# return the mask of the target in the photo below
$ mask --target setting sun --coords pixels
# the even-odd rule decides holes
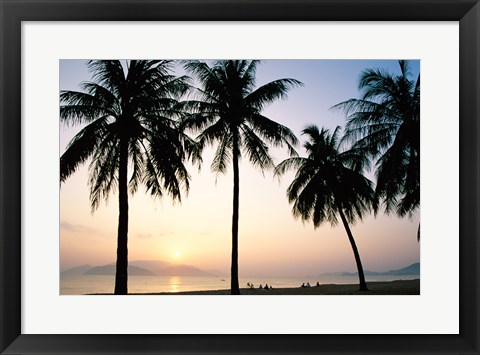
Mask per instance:
[[[175,252],[175,257],[179,257],[180,256],[180,252],[178,251]]]

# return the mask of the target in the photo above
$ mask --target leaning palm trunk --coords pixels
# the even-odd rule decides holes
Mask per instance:
[[[345,228],[353,251],[357,267],[359,279],[359,290],[362,291],[368,291],[368,289],[366,283],[363,269],[359,253],[352,233],[349,227],[348,223],[344,214],[342,210],[342,208],[338,208],[338,210]]]
[[[239,153],[238,144],[238,138],[234,134],[234,138],[233,159],[233,170],[234,174],[233,193],[233,203],[232,226],[232,250],[231,273],[231,295],[239,295],[240,293],[239,287],[238,270],[238,233],[239,211],[239,166],[238,157]]]
[[[117,251],[116,273],[114,294],[119,295],[126,295],[128,292],[127,286],[128,278],[128,185],[127,181],[128,157],[128,141],[125,137],[121,137],[120,142],[119,182],[119,219],[118,228]]]
[[[327,129],[320,129],[314,125],[309,125],[301,132],[310,138],[303,145],[309,156],[305,158],[296,157],[285,160],[276,167],[276,174],[280,175],[289,169],[296,168],[295,178],[287,189],[287,195],[289,202],[294,204],[292,212],[295,217],[301,217],[304,221],[312,219],[315,228],[328,220],[334,227],[337,223],[339,214],[345,227],[354,255],[358,271],[361,291],[368,291],[358,250],[347,221],[346,214],[350,222],[354,223],[356,219],[361,219],[376,203],[372,182],[363,176],[365,158],[355,150],[340,150],[341,143],[338,138],[340,127],[336,128],[332,135]]]

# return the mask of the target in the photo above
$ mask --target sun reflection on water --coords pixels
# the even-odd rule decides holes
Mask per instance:
[[[169,278],[170,292],[174,293],[179,292],[179,290],[180,278],[177,276],[173,276]]]

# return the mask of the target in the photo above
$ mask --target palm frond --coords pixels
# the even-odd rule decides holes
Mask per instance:
[[[226,173],[228,165],[231,161],[232,157],[233,145],[233,135],[227,132],[220,140],[214,155],[214,158],[211,165],[211,170],[214,172],[224,174]]]
[[[265,169],[273,168],[274,166],[272,157],[270,156],[268,147],[255,133],[255,132],[246,125],[242,125],[241,128],[243,138],[242,140],[244,143],[244,148],[250,161],[253,166],[259,167],[263,174]]]
[[[257,134],[262,138],[275,147],[281,147],[285,145],[287,148],[290,156],[296,156],[297,154],[295,147],[299,143],[298,139],[295,135],[289,128],[278,123],[260,114],[255,114],[245,118],[251,130]]]
[[[90,202],[92,213],[98,208],[102,200],[108,201],[110,193],[118,186],[118,177],[117,173],[119,166],[119,159],[120,151],[118,141],[118,137],[114,128],[114,124],[109,124],[109,128],[104,140],[99,144],[95,151],[90,164],[89,169]]]
[[[129,148],[129,155],[131,158],[133,170],[131,177],[128,184],[129,188],[129,191],[132,195],[136,193],[141,182],[145,171],[145,162],[144,155],[142,150],[142,146],[139,139],[135,139],[130,141]]]
[[[291,157],[284,160],[274,168],[274,176],[278,176],[279,177],[283,175],[288,171],[292,169],[295,169],[300,170],[303,165],[308,163],[308,162],[307,158],[299,157]]]
[[[120,60],[90,60],[88,63],[88,68],[93,74],[92,76],[94,81],[106,88],[113,94],[117,97],[124,97],[126,88],[125,81],[125,74],[122,66]]]
[[[91,123],[81,130],[71,141],[67,146],[65,151],[60,158],[60,182],[63,183],[68,177],[74,173],[79,166],[87,161],[95,152],[105,138],[107,133],[108,117],[104,116]]]
[[[253,88],[255,84],[256,80],[256,74],[257,66],[262,62],[259,60],[251,60],[247,67],[245,69],[242,76],[244,80],[244,87],[246,88],[247,92],[250,92]]]
[[[109,115],[113,117],[117,114],[111,108],[107,106],[105,102],[92,95],[86,93],[71,91],[61,91],[60,96],[61,103],[60,108],[60,116],[61,122],[66,124],[69,126],[91,122],[99,117]]]
[[[120,113],[120,106],[119,108],[120,103],[117,97],[110,92],[109,90],[102,86],[96,83],[92,82],[84,82],[80,85],[83,91],[91,95],[100,102],[101,102],[103,106],[107,108],[114,109],[114,112]]]
[[[254,91],[248,94],[245,98],[246,104],[250,107],[252,107],[260,111],[267,105],[279,99],[286,99],[288,91],[297,87],[303,86],[303,83],[295,79],[287,78],[285,79],[279,79],[268,83],[258,88]]]
[[[222,140],[225,136],[233,134],[224,120],[220,119],[206,128],[197,136],[197,140],[202,148],[206,145],[213,145],[217,141]]]

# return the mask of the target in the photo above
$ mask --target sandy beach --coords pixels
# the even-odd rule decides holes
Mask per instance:
[[[255,288],[255,289],[241,288],[241,295],[420,295],[420,279],[414,280],[400,280],[388,282],[367,282],[369,292],[359,292],[357,284],[325,284],[318,287],[304,288],[300,287],[292,288],[276,288],[267,290]],[[200,291],[160,293],[130,293],[133,295],[229,295],[230,290],[224,289],[222,290]]]

